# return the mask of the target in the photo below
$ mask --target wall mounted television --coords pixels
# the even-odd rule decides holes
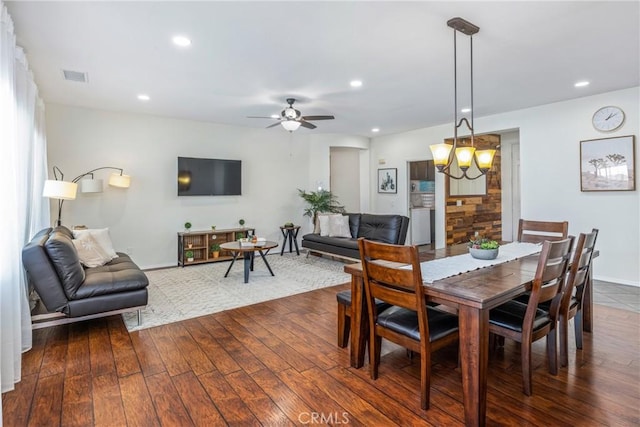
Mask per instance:
[[[178,196],[212,196],[241,195],[241,160],[214,159],[183,157],[178,157]]]

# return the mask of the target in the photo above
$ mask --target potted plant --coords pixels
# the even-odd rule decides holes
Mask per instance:
[[[185,222],[184,227],[186,232],[190,232],[190,227],[191,229],[192,225],[189,221]]]
[[[307,192],[298,188],[300,197],[308,204],[304,211],[304,215],[312,218],[314,225],[317,224],[317,214],[320,212],[325,212],[344,213],[344,206],[339,205],[337,201],[337,197],[327,190],[323,190]]]
[[[187,260],[187,262],[193,262],[194,260],[194,252],[190,250],[189,250],[185,252],[185,256]]]
[[[471,256],[477,259],[487,260],[491,260],[495,259],[498,255],[499,251],[499,244],[497,241],[482,237],[476,236],[469,241],[468,245]]]
[[[218,243],[212,243],[210,246],[210,250],[212,254],[213,258],[219,258],[220,246]]]
[[[214,225],[211,226],[212,231],[215,231],[216,230],[216,226]]]

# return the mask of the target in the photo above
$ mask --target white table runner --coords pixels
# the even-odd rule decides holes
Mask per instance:
[[[500,246],[498,258],[492,260],[481,260],[473,258],[469,253],[465,254],[427,261],[421,263],[422,278],[424,283],[432,283],[435,281],[470,271],[510,261],[540,252],[543,249],[541,244],[515,242]]]

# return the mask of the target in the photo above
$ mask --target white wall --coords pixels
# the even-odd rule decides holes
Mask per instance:
[[[182,231],[184,222],[189,220],[193,225],[192,230],[204,230],[215,224],[218,229],[237,227],[239,218],[245,219],[247,226],[255,227],[258,235],[277,241],[281,240],[279,225],[289,221],[303,225],[300,236],[310,230],[310,221],[302,215],[304,204],[296,189],[314,190],[317,181],[323,181],[326,188],[329,183],[329,150],[331,146],[350,146],[367,149],[370,141],[366,138],[337,135],[315,135],[302,132],[288,133],[281,129],[253,129],[135,114],[119,113],[47,104],[48,167],[59,166],[68,181],[89,170],[103,166],[122,167],[132,178],[131,188],[124,190],[105,185],[110,171],[98,171],[95,177],[105,179],[104,193],[78,195],[76,200],[64,202],[62,223],[69,226],[82,224],[92,228],[109,227],[114,245],[118,250],[130,252],[134,260],[143,268],[177,264],[177,232]],[[242,196],[202,197],[177,197],[177,160],[178,156],[232,159],[242,160]],[[52,218],[57,218],[57,212],[52,211]]]
[[[475,126],[477,134],[497,132],[508,129],[519,129],[521,169],[521,217],[544,220],[569,220],[570,234],[574,235],[596,228],[600,230],[597,245],[601,255],[595,260],[594,275],[598,279],[640,286],[640,198],[638,194],[640,183],[636,177],[636,191],[612,192],[580,192],[580,140],[629,135],[639,136],[640,87],[628,89],[476,119]],[[398,167],[398,195],[378,194],[371,186],[371,200],[374,212],[392,211],[404,214],[408,213],[406,197],[406,161],[416,158],[431,158],[429,146],[451,136],[453,123],[394,135],[374,138],[371,145],[372,170],[370,174],[372,182],[378,166],[378,159],[385,159],[385,167]],[[626,112],[626,121],[622,128],[610,134],[599,133],[591,126],[591,117],[599,107],[613,105],[621,107]],[[444,246],[444,180],[441,174],[436,175],[436,222],[438,247]],[[636,175],[639,162],[636,158]],[[636,140],[636,157],[638,152]]]

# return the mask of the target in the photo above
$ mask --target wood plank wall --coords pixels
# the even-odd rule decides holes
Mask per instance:
[[[501,175],[501,152],[498,148],[500,144],[500,135],[494,134],[475,136],[475,145],[477,149],[485,149],[492,148],[497,149],[492,168],[487,174],[487,194],[483,196],[459,196],[449,197],[448,181],[447,179],[446,220],[447,245],[466,242],[477,233],[491,239],[500,240],[502,236]],[[462,206],[456,206],[456,200],[462,200]],[[451,138],[445,141],[452,144]]]

